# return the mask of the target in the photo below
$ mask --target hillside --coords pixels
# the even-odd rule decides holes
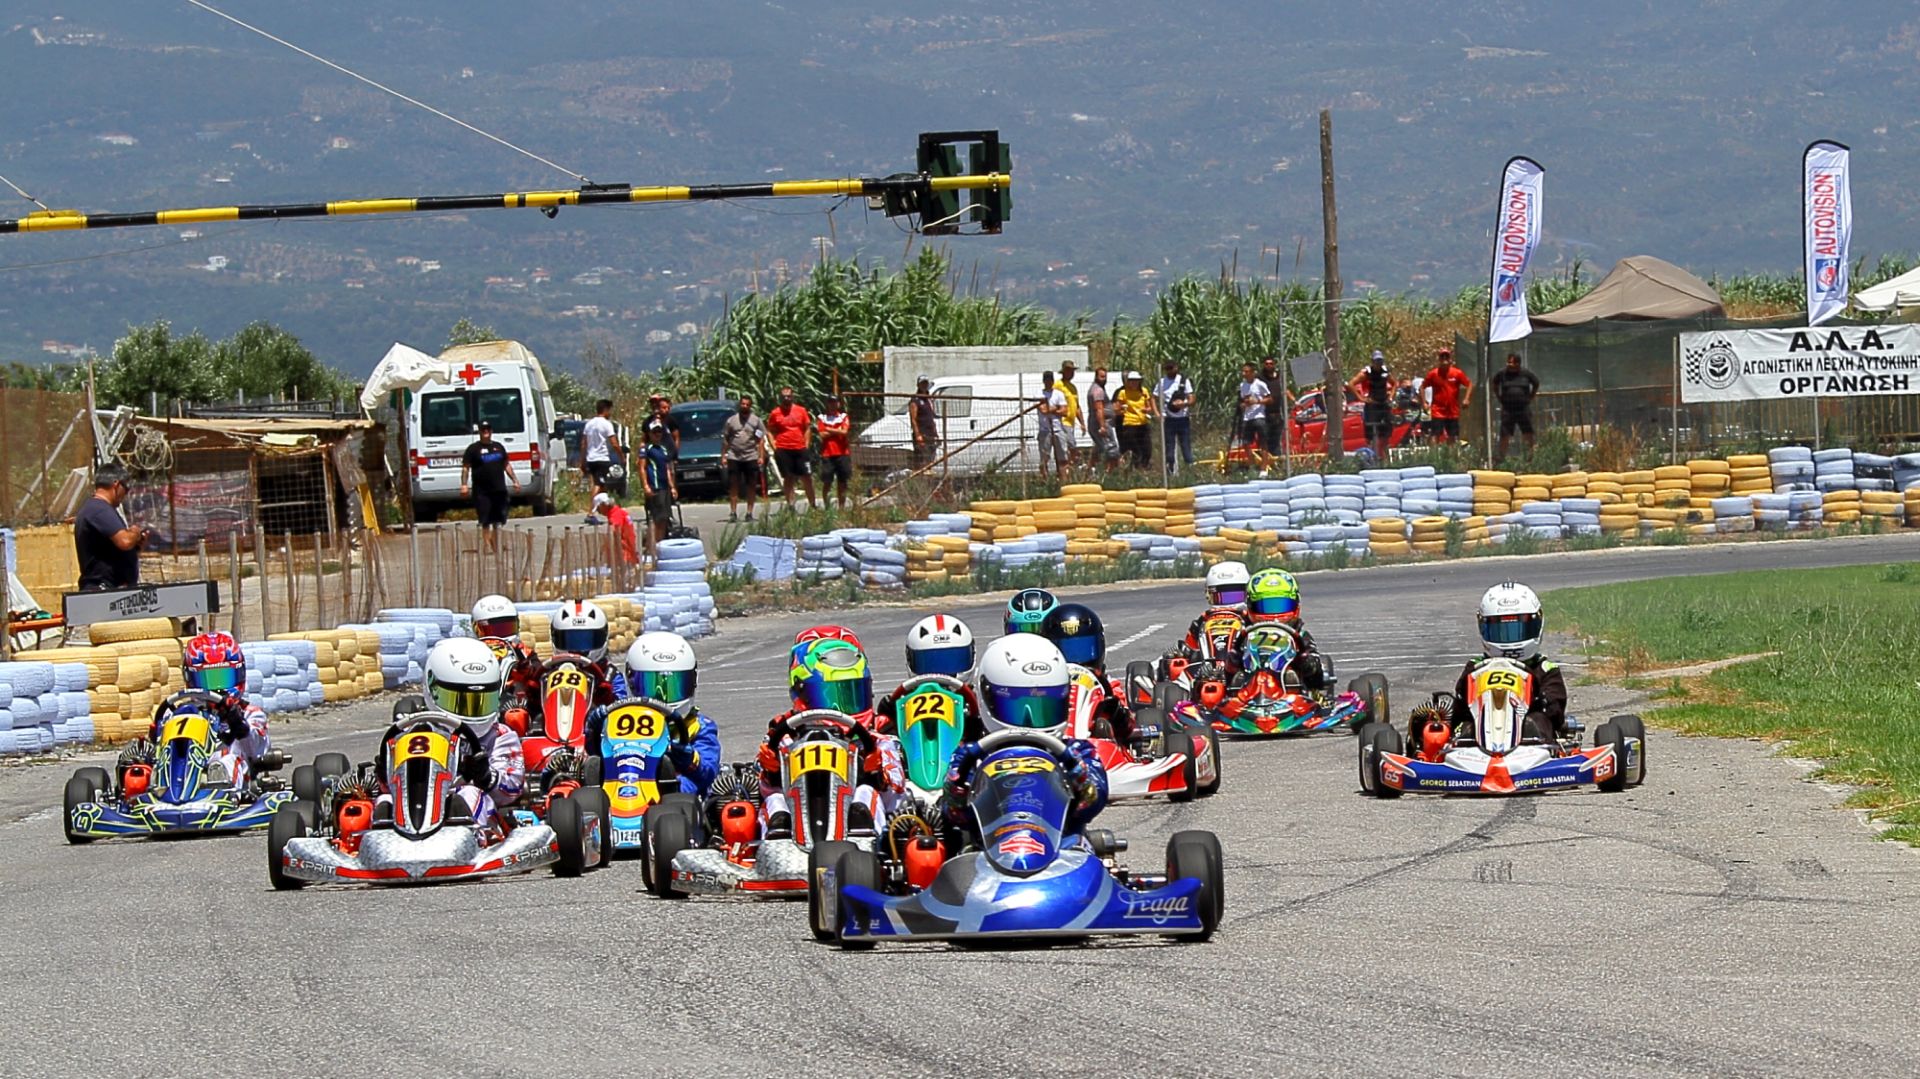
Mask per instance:
[[[1627,253],[1655,253],[1707,275],[1797,264],[1797,154],[1812,137],[1834,137],[1856,148],[1856,255],[1911,248],[1912,96],[1920,87],[1920,13],[1886,4],[1831,6],[1812,24],[1798,3],[1575,5],[1312,0],[1286,5],[998,0],[974,5],[717,2],[699,6],[625,5],[428,0],[396,9],[234,1],[230,10],[603,181],[694,182],[899,171],[920,129],[999,126],[1016,151],[1016,217],[1000,239],[953,241],[957,261],[1015,300],[1140,317],[1165,279],[1235,259],[1309,277],[1318,273],[1317,109],[1335,108],[1345,276],[1387,290],[1448,292],[1484,273],[1496,172],[1509,154],[1526,151],[1548,166],[1545,269],[1579,256],[1600,270]],[[634,363],[680,356],[728,298],[805,265],[829,235],[839,253],[900,262],[906,238],[861,207],[789,202],[403,219],[308,222],[6,239],[0,246],[0,359],[41,359],[45,340],[107,348],[126,325],[162,315],[220,336],[257,317],[281,322],[347,371],[364,372],[394,338],[433,346],[460,315],[497,325],[563,365],[599,336]],[[185,5],[94,5],[0,1],[0,63],[11,108],[0,142],[0,170],[50,204],[95,210],[572,185],[568,178]]]

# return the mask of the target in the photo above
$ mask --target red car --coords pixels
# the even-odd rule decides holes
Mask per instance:
[[[1314,390],[1303,394],[1295,400],[1289,423],[1290,450],[1294,454],[1322,454],[1326,452],[1326,421],[1323,390]],[[1350,453],[1367,444],[1363,421],[1364,406],[1349,388],[1345,394],[1346,401],[1343,427],[1345,451]],[[1399,447],[1417,438],[1422,428],[1416,411],[1396,409],[1389,447]]]

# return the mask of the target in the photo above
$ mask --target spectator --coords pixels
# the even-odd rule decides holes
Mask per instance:
[[[510,498],[509,484],[515,487],[522,485],[515,474],[507,448],[492,437],[492,427],[488,421],[479,423],[476,440],[463,453],[460,490],[463,497],[471,497],[487,550],[498,550],[498,529],[506,522]]]
[[[1038,425],[1039,471],[1044,476],[1052,463],[1056,477],[1062,476],[1069,457],[1064,440],[1072,435],[1064,429],[1064,418],[1066,411],[1066,396],[1056,385],[1054,373],[1046,370],[1042,375],[1042,384],[1037,407]]]
[[[1511,436],[1516,429],[1523,434],[1529,454],[1535,449],[1535,431],[1531,416],[1531,406],[1539,391],[1540,381],[1536,374],[1523,366],[1519,353],[1509,353],[1506,358],[1506,367],[1491,377],[1491,392],[1500,405],[1500,430],[1497,457],[1502,460],[1506,457]]]
[[[837,482],[839,509],[844,512],[847,507],[847,494],[852,475],[850,451],[850,418],[843,410],[841,398],[837,396],[828,396],[824,410],[816,422],[822,471],[821,492],[823,500],[832,500]]]
[[[1259,379],[1268,386],[1269,400],[1266,412],[1266,447],[1269,453],[1280,454],[1285,452],[1285,429],[1289,400],[1287,396],[1285,374],[1278,368],[1276,358],[1270,355],[1261,360]]]
[[[1073,361],[1069,359],[1062,362],[1057,386],[1064,397],[1063,431],[1069,472],[1078,466],[1076,431],[1084,429],[1078,392],[1072,381],[1077,369]]]
[[[1271,401],[1271,391],[1267,384],[1258,377],[1255,366],[1251,361],[1242,364],[1242,379],[1238,388],[1240,407],[1240,440],[1242,445],[1257,449],[1262,448],[1266,438],[1266,410]]]
[[[766,425],[773,435],[775,462],[782,477],[785,506],[791,512],[794,504],[794,480],[805,489],[810,510],[818,507],[813,481],[811,460],[809,455],[812,433],[812,417],[807,409],[795,402],[793,389],[789,386],[781,388],[779,403],[767,414]]]
[[[1382,351],[1374,350],[1368,364],[1347,385],[1363,402],[1363,435],[1368,442],[1377,461],[1384,464],[1393,426],[1392,394],[1396,384],[1389,371]],[[1329,419],[1329,433],[1334,428]]]
[[[77,559],[80,569],[78,589],[83,591],[137,587],[139,581],[138,551],[150,536],[149,528],[127,525],[119,509],[128,492],[128,476],[123,466],[103,465],[94,472],[94,494],[82,506],[75,517],[74,536]]]
[[[1117,435],[1117,415],[1107,390],[1108,370],[1104,360],[1095,360],[1090,385],[1086,393],[1087,428],[1093,443],[1094,460],[1109,471],[1120,456]]]
[[[746,500],[748,520],[752,519],[756,501],[762,491],[766,461],[767,430],[762,420],[753,414],[751,397],[742,395],[739,399],[736,413],[724,422],[721,433],[724,459],[729,479],[729,522],[738,521],[738,505],[743,493]]]
[[[608,474],[618,454],[623,453],[614,425],[610,417],[613,406],[612,400],[603,398],[596,402],[596,415],[583,424],[581,446],[581,469],[591,477],[591,491],[596,494],[606,490]],[[590,512],[586,524],[599,524],[599,519]]]
[[[937,414],[931,393],[931,381],[926,375],[918,377],[916,392],[909,404],[909,417],[913,440],[912,467],[916,472],[927,467],[935,460],[940,439]]]
[[[667,449],[673,460],[677,462],[680,454],[681,435],[680,420],[671,413],[671,399],[663,394],[653,394],[649,400],[651,413],[647,422],[648,426],[660,425],[663,429],[663,446]]]
[[[650,545],[655,551],[667,534],[678,495],[672,456],[666,445],[665,426],[651,424],[646,428],[647,444],[641,453],[640,470],[645,498],[645,510],[650,529]]]
[[[1460,438],[1460,414],[1470,403],[1472,383],[1461,368],[1453,363],[1451,349],[1442,348],[1437,351],[1435,366],[1426,373],[1422,384],[1430,416],[1429,435],[1437,442],[1453,442]]]
[[[1176,444],[1180,451],[1185,464],[1189,467],[1193,464],[1190,409],[1194,392],[1193,384],[1181,372],[1179,361],[1169,359],[1163,363],[1163,375],[1156,384],[1154,395],[1162,417],[1164,458],[1169,471],[1174,470]]]
[[[1157,408],[1151,393],[1143,387],[1141,373],[1130,370],[1125,373],[1123,388],[1114,395],[1114,402],[1119,408],[1118,446],[1128,456],[1132,467],[1143,470],[1148,467],[1151,450],[1151,423],[1157,416]]]
[[[610,492],[603,492],[594,496],[593,507],[597,513],[603,514],[614,542],[617,557],[629,565],[637,565],[640,559],[635,531],[630,515],[619,503],[615,495]]]

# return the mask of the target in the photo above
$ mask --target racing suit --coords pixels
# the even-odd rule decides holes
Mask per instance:
[[[1069,663],[1069,684],[1073,693],[1078,694],[1082,673],[1091,675],[1106,695],[1097,706],[1091,719],[1090,731],[1097,731],[1099,722],[1105,720],[1110,740],[1124,746],[1130,746],[1139,732],[1134,714],[1123,696],[1115,693],[1102,667]]]
[[[876,711],[869,711],[853,717],[860,760],[852,797],[854,803],[865,807],[878,827],[885,821],[887,812],[899,804],[907,789],[904,759],[897,737],[875,731]],[[791,821],[791,808],[781,784],[781,758],[793,734],[784,726],[787,719],[801,711],[797,709],[776,716],[770,722],[765,740],[759,750],[758,761],[761,772],[762,831],[776,814],[786,813]]]
[[[704,798],[708,793],[719,773],[722,757],[722,749],[717,727],[711,719],[696,709],[684,720],[678,722],[671,738],[667,756],[675,766],[680,790]],[[588,751],[597,753],[601,747],[604,734],[604,724],[609,708],[598,704],[588,715],[585,733]]]
[[[1105,806],[1108,794],[1107,774],[1094,747],[1084,739],[1067,739],[1067,754],[1055,756],[1066,777],[1074,798],[1063,828],[1063,841],[1080,834]],[[969,741],[956,748],[939,805],[951,851],[979,849],[981,844],[977,821],[971,812],[972,778],[983,757],[979,742]]]
[[[1558,664],[1537,654],[1524,664],[1532,677],[1532,695],[1529,702],[1527,718],[1541,737],[1551,740],[1565,735],[1567,692],[1563,674]],[[1468,682],[1472,672],[1486,659],[1476,658],[1467,662],[1455,686],[1451,718],[1456,730],[1473,722],[1468,700]]]
[[[222,765],[236,790],[243,788],[251,781],[253,763],[271,751],[267,714],[235,691],[220,695],[214,709],[215,731],[219,744],[213,758]],[[162,718],[171,714],[171,709],[164,704],[156,713],[156,719],[149,732],[149,741],[157,743],[161,732]]]
[[[525,789],[525,761],[521,736],[497,718],[484,734],[477,735],[465,724],[461,724],[461,738],[466,747],[461,769],[461,784],[455,790],[471,810],[475,823],[484,823],[502,814],[504,809],[518,801]],[[376,799],[376,817],[391,820],[392,795],[387,783],[386,767],[389,745],[403,725],[395,722],[382,737],[377,766],[380,793]]]

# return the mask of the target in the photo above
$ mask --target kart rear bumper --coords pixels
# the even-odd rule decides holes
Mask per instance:
[[[427,837],[415,839],[385,828],[363,834],[358,855],[346,855],[325,837],[305,837],[287,841],[282,868],[288,877],[313,882],[339,881],[378,884],[415,884],[519,874],[550,865],[559,858],[556,834],[545,824],[520,825],[498,843],[482,847],[478,829],[470,826],[445,826]]]
[[[97,837],[136,836],[195,833],[215,834],[240,832],[266,827],[278,807],[294,798],[290,791],[273,791],[254,801],[238,801],[224,794],[184,803],[164,803],[146,796],[122,803],[81,803],[75,806],[66,826],[71,834]]]
[[[1303,713],[1279,702],[1255,702],[1232,718],[1216,711],[1212,715],[1214,729],[1226,733],[1264,737],[1327,730],[1357,723],[1365,714],[1365,704],[1356,694],[1345,693],[1338,695],[1330,706],[1320,706]]]

